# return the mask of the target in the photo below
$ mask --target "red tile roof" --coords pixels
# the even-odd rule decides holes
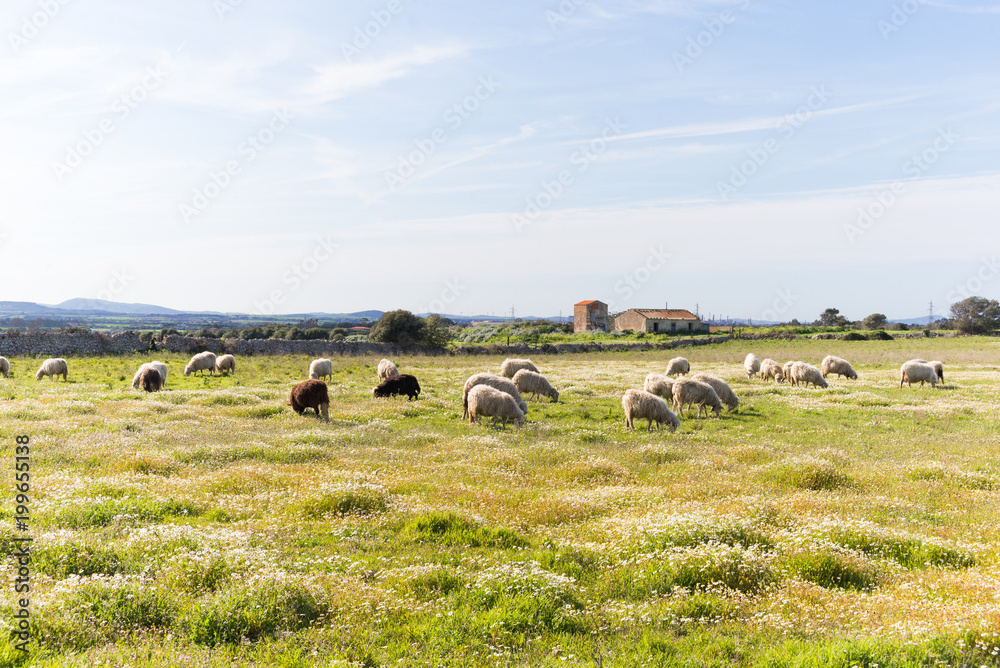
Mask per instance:
[[[648,319],[662,319],[685,320],[701,320],[690,311],[683,309],[631,309]]]
[[[595,303],[599,300],[585,300],[587,301],[582,301],[574,305],[588,305],[594,303]]]

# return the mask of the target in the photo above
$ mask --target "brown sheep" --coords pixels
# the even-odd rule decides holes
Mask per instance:
[[[324,421],[329,422],[328,408],[330,402],[326,383],[320,380],[310,379],[297,384],[291,389],[290,404],[295,412],[302,415],[306,408],[311,408],[316,412],[317,418],[321,417]]]
[[[163,380],[159,370],[151,366],[147,366],[141,370],[139,378],[139,384],[145,392],[159,392],[163,385]]]

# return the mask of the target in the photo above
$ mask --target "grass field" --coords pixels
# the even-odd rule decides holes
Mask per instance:
[[[145,396],[129,387],[140,358],[71,358],[69,383],[33,380],[39,360],[13,358],[14,377],[0,380],[0,433],[8,482],[2,509],[4,551],[14,553],[14,439],[20,433],[31,437],[32,618],[36,637],[27,656],[0,640],[0,665],[151,666],[735,666],[1000,666],[1000,341],[983,337],[882,342],[786,341],[732,342],[683,350],[694,371],[709,370],[729,381],[742,401],[738,411],[708,420],[686,416],[678,432],[626,432],[619,397],[677,352],[534,357],[561,394],[561,403],[533,402],[524,429],[463,423],[460,385],[473,372],[498,369],[502,357],[401,358],[395,362],[422,382],[421,401],[371,399],[377,359],[336,359],[329,424],[294,414],[287,405],[288,389],[307,374],[308,357],[241,358],[233,378],[183,377],[184,356],[160,356],[172,369],[165,392]],[[745,354],[818,363],[830,352],[853,361],[860,380],[834,380],[826,391],[747,381],[741,365]],[[898,365],[913,357],[944,360],[946,382],[937,388],[898,388]],[[0,624],[14,626],[16,563],[7,558]]]

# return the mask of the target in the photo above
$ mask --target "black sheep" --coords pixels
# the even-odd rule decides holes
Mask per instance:
[[[404,374],[396,378],[390,378],[373,389],[373,397],[378,398],[399,395],[407,395],[411,401],[419,398],[420,388],[418,381],[413,375]]]

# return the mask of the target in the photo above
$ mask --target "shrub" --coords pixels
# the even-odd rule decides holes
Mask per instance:
[[[260,584],[248,587],[239,587],[221,592],[210,601],[199,606],[183,621],[191,641],[205,645],[236,644],[246,639],[252,641],[276,637],[285,632],[294,632],[307,627],[324,618],[328,611],[327,605],[302,584],[281,582]]]
[[[504,528],[498,529],[484,527],[472,520],[450,513],[431,512],[413,519],[403,527],[402,536],[411,540],[433,542],[445,544],[461,544],[473,547],[489,547],[507,549],[526,547],[528,543],[525,539],[514,532]]]
[[[794,458],[780,462],[771,466],[769,475],[772,479],[788,486],[815,491],[833,490],[846,487],[853,487],[854,483],[849,476],[841,472],[828,460],[808,457],[810,458]]]
[[[317,498],[308,500],[303,506],[302,514],[304,518],[315,519],[329,515],[345,515],[349,514],[366,515],[381,513],[386,511],[387,505],[384,495],[377,490],[358,487],[344,490],[328,492]]]
[[[826,588],[869,590],[878,585],[878,574],[873,566],[856,557],[838,552],[818,550],[796,552],[786,559],[785,566],[803,580],[814,583]]]

